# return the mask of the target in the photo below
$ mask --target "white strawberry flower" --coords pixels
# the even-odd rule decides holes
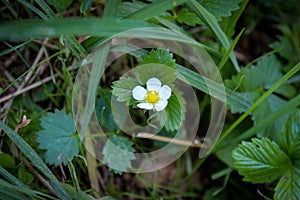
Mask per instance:
[[[170,87],[166,85],[162,85],[159,79],[155,78],[151,78],[147,81],[146,86],[146,90],[145,88],[141,86],[137,86],[132,90],[132,94],[134,99],[141,102],[136,106],[142,109],[158,111],[161,111],[165,109],[168,103],[168,100],[171,96],[171,92],[172,92]]]

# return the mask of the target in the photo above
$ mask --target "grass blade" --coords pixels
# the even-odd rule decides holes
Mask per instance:
[[[0,25],[0,40],[14,41],[14,42],[27,40],[33,37],[38,38],[53,37],[57,37],[61,35],[66,35],[70,34],[79,36],[82,35],[89,35],[87,34],[102,36],[111,36],[118,33],[131,29],[142,27],[147,27],[154,26],[148,23],[136,20],[129,20],[107,19],[76,19],[72,19],[56,20],[58,19],[44,21],[44,20],[21,21],[23,23],[16,22],[12,22]]]
[[[279,80],[266,92],[253,104],[250,108],[233,123],[226,131],[221,137],[218,142],[219,143],[235,128],[254,110],[266,99],[280,86],[286,81],[290,78],[300,70],[300,63],[299,63],[296,65],[287,73]]]
[[[197,15],[215,34],[220,42],[227,52],[230,47],[230,44],[228,39],[225,33],[223,32],[214,16],[207,11],[203,6],[196,1],[194,0],[192,0],[187,3],[188,5]],[[236,70],[239,72],[240,70],[239,66],[235,57],[233,53],[231,53],[230,56],[230,58]]]

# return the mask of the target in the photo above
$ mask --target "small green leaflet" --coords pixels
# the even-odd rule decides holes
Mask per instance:
[[[267,138],[258,139],[254,138],[251,142],[247,142],[243,141],[241,145],[233,151],[232,156],[234,160],[234,164],[233,165],[244,178],[243,180],[254,183],[261,183],[270,182],[275,180],[282,176],[291,166],[291,162],[288,156],[282,151],[278,145]]]
[[[176,20],[180,23],[184,23],[190,26],[194,26],[198,24],[203,24],[203,23],[197,15],[193,12],[186,8],[184,8],[180,10],[177,17],[176,16]]]
[[[288,200],[286,199],[293,200],[299,200],[300,198],[300,168],[292,167],[284,174],[284,175],[280,180],[277,185],[275,189],[275,193],[274,198],[276,200]]]
[[[170,53],[168,49],[163,49],[159,48],[156,50],[152,49],[147,55],[143,56],[142,61],[138,64],[140,65],[145,64],[149,64],[156,63],[166,65],[170,67],[175,68],[175,59],[173,59],[173,53]]]
[[[224,1],[216,0],[198,0],[199,3],[209,12],[218,20],[216,21],[221,21],[222,17],[227,17],[231,16],[231,13],[236,10],[240,8],[238,4],[243,0],[228,0]],[[181,9],[177,15],[176,20],[180,23],[184,23],[190,26],[194,26],[198,24],[200,25],[204,23],[201,20],[195,13],[184,7],[185,8]]]
[[[131,147],[133,144],[132,142],[128,140],[128,138],[116,135],[112,135],[106,142],[103,149],[102,153],[104,157],[103,158],[104,163],[108,164],[109,167],[114,170],[115,173],[123,174],[121,173],[127,170],[125,169],[131,167],[131,160],[132,160],[136,159],[134,154],[135,150],[135,149]]]
[[[39,148],[46,150],[45,157],[45,161],[50,164],[59,165],[58,157],[63,154],[64,154],[71,160],[78,154],[79,150],[78,141],[79,143],[78,136],[76,133],[75,125],[72,117],[70,114],[68,115],[63,111],[55,110],[55,113],[48,112],[46,116],[42,117],[41,122],[41,126],[45,129],[37,132],[38,135],[37,140],[39,143]],[[64,164],[67,165],[67,160],[62,156],[61,158]]]
[[[298,62],[300,61],[300,28],[299,28],[295,26],[290,27],[286,25],[280,25],[279,28],[283,34],[283,35],[277,37],[279,41],[274,42],[270,45],[274,50],[278,50],[279,55],[283,58],[287,60],[289,62],[287,66],[285,69],[286,71],[290,70],[292,66],[293,66]]]
[[[129,101],[132,95],[132,91],[135,86],[139,85],[139,84],[136,79],[129,77],[121,77],[120,80],[114,82],[112,87],[112,89],[113,87],[112,94],[117,97],[117,101],[121,102],[125,102],[128,104]]]
[[[167,132],[173,132],[179,130],[180,127],[184,121],[185,117],[186,109],[186,102],[184,98],[182,96],[182,92],[178,90],[175,88],[173,91],[174,96],[173,94],[171,97],[168,101],[168,105],[165,110],[166,111],[166,115],[162,112],[157,115],[159,121],[164,123],[164,127]],[[166,117],[166,120],[163,119]]]
[[[162,84],[163,85],[167,85],[172,88],[173,88],[173,84],[177,77],[175,73],[177,71],[176,70],[168,66],[162,64],[156,63],[153,63],[149,64],[144,64],[139,66],[134,69],[134,72],[138,81],[139,81],[140,85],[146,85],[146,82],[151,78],[156,78],[160,80]]]
[[[218,21],[221,21],[221,18],[231,16],[231,12],[236,10],[240,8],[239,7],[238,3],[239,3],[243,0],[228,0],[224,1],[216,0],[198,0],[199,3],[212,14],[213,14]]]
[[[293,163],[294,162],[300,162],[300,110],[296,110],[293,114],[291,114],[288,120],[285,124],[281,130],[280,135],[280,145],[283,149],[290,157]]]

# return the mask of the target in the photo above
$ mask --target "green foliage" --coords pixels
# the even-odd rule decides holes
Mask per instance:
[[[132,91],[134,87],[138,85],[138,81],[136,79],[129,77],[121,77],[119,80],[114,82],[112,88],[112,94],[117,97],[117,101],[122,102],[126,102],[128,105],[129,103],[129,101],[132,95]]]
[[[163,49],[159,48],[156,50],[152,49],[149,53],[150,54],[147,54],[142,57],[142,61],[138,64],[142,65],[145,64],[149,64],[156,63],[168,66],[174,68],[175,68],[175,59],[173,59],[173,53],[170,53],[168,49]]]
[[[166,113],[166,115],[163,113],[158,113],[158,118],[161,123],[164,123],[164,127],[167,132],[173,132],[179,130],[180,127],[184,122],[186,110],[186,102],[184,98],[182,96],[182,92],[174,88],[173,93],[173,94],[168,101],[168,105],[165,109]]]
[[[291,114],[288,120],[285,124],[280,133],[280,147],[275,143],[266,138],[260,139],[253,139],[252,142],[243,142],[238,148],[234,150],[232,156],[235,161],[233,166],[236,167],[241,175],[245,176],[244,180],[256,183],[260,183],[272,181],[280,177],[280,179],[275,189],[274,199],[300,199],[300,147],[300,110],[296,110],[293,114]]]
[[[203,23],[194,12],[192,12],[188,9],[186,8],[184,8],[180,10],[176,18],[176,20],[180,23],[184,23],[190,26],[194,26],[198,24],[202,24]]]
[[[240,73],[235,76],[233,76],[231,80],[226,80],[225,83],[226,86],[238,92],[245,97],[250,100],[254,103],[261,95],[280,79],[281,79],[283,75],[281,71],[283,67],[277,58],[273,55],[264,58],[258,62],[256,66],[246,67],[242,69]],[[255,124],[259,123],[262,120],[267,117],[270,113],[274,112],[281,106],[286,102],[276,95],[272,94],[263,102],[254,110],[252,118]],[[270,138],[274,139],[278,138],[279,133],[282,122],[287,119],[287,114],[279,119],[270,126],[261,130],[256,133],[260,136],[270,137]],[[286,84],[278,88],[275,92],[290,98],[295,93],[289,93],[295,89],[292,85]],[[242,110],[238,110],[237,108],[231,107],[231,110],[234,111],[242,112]],[[285,90],[284,88],[290,88]]]
[[[27,171],[26,170],[24,166],[22,164],[22,166],[18,168],[17,176],[19,180],[23,182],[23,183],[27,185],[31,183],[34,179],[34,176],[30,173]]]
[[[212,0],[198,0],[199,3],[219,21],[221,21],[222,17],[227,17],[231,16],[231,13],[239,8],[239,3],[243,0],[230,0],[226,1]],[[190,26],[194,26],[198,24],[203,24],[203,23],[199,17],[193,12],[189,9],[185,7],[179,11],[176,17],[176,20],[180,23],[184,23]]]
[[[0,153],[0,166],[4,167],[5,168],[14,168],[15,166],[15,161],[13,157],[9,154],[4,153]]]
[[[37,139],[39,143],[39,148],[46,150],[45,157],[45,161],[50,164],[60,165],[58,159],[60,155],[64,154],[71,160],[78,154],[79,150],[78,142],[78,137],[76,133],[75,125],[73,119],[71,115],[67,115],[64,111],[55,110],[55,113],[50,113],[48,112],[46,116],[42,117],[41,122],[41,126],[45,129],[38,132],[38,137]],[[62,156],[62,160],[65,165],[67,164],[67,160]]]
[[[116,173],[122,174],[122,172],[126,171],[126,168],[130,168],[131,166],[131,160],[132,160],[136,159],[133,152],[136,150],[130,146],[134,144],[126,138],[121,136],[115,135],[113,135],[107,140],[103,149],[102,153],[104,157],[103,158],[104,163],[108,164],[109,167]]]
[[[222,17],[226,17],[231,16],[231,12],[236,10],[239,8],[238,3],[242,2],[240,1],[242,0],[229,0],[225,1],[215,0],[198,0],[198,2],[212,14],[213,14],[218,21],[220,21]]]
[[[144,64],[139,66],[134,69],[134,71],[136,78],[141,85],[146,85],[146,83],[149,79],[154,77],[155,78],[159,79],[161,81],[162,85],[167,85],[171,87],[172,89],[173,85],[173,84],[176,79],[175,69],[172,68],[162,64],[157,63],[153,63],[151,64]]]
[[[280,56],[288,61],[288,64],[286,68],[285,66],[285,70],[287,71],[294,65],[298,62],[299,62],[300,54],[300,30],[298,27],[294,26],[290,27],[285,25],[280,25],[279,28],[283,34],[284,35],[277,36],[278,40],[270,45],[273,49],[278,50],[278,52]]]
[[[263,138],[261,139],[252,139],[252,142],[245,142],[243,141],[241,145],[233,151],[232,155],[235,162],[234,162],[233,166],[237,169],[240,174],[244,176],[244,181],[248,181],[254,183],[261,183],[273,181],[277,179],[283,175],[289,168],[291,164],[288,156],[282,151],[278,145],[267,138]]]
[[[291,158],[292,162],[297,162],[297,160],[300,164],[300,110],[296,110],[293,114],[291,114],[288,120],[285,124],[281,130],[280,135],[280,145],[289,156]]]
[[[96,114],[99,121],[102,127],[109,131],[116,131],[118,128],[117,124],[116,124],[112,113],[111,108],[109,103],[111,98],[111,93],[107,92],[108,91],[103,91],[101,97],[97,99],[96,104]]]
[[[276,200],[286,200],[284,199],[296,200],[300,199],[300,168],[292,167],[284,174],[284,175],[280,180],[277,185],[275,189],[275,193],[274,198]]]
[[[72,4],[73,0],[63,0],[65,1],[57,0],[46,0],[49,4],[53,6],[59,11],[60,11],[60,12],[65,10]]]

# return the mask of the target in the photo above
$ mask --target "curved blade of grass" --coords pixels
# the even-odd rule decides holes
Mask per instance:
[[[2,177],[3,177],[11,183],[15,185],[20,186],[26,187],[26,185],[14,176],[12,175],[6,170],[1,166],[0,167],[0,173]]]
[[[27,40],[33,38],[57,37],[61,35],[66,35],[70,34],[79,36],[80,35],[87,35],[110,36],[131,29],[143,27],[149,27],[154,26],[148,23],[137,20],[129,20],[107,19],[78,19],[72,19],[56,20],[58,19],[43,21],[45,20],[36,20],[17,22],[13,22],[2,24],[0,26],[0,40],[14,41],[14,42]]]
[[[227,52],[230,47],[230,44],[228,39],[226,35],[222,30],[219,25],[215,17],[211,14],[200,4],[196,1],[194,0],[190,0],[187,4],[197,15],[215,34],[220,42]],[[231,53],[230,56],[230,58],[235,68],[239,73],[240,69],[240,68],[235,57],[233,53]]]
[[[192,86],[208,94],[213,94],[215,98],[223,102],[224,102],[223,95],[223,86],[199,74],[179,65],[176,65],[176,69],[178,73],[178,78],[183,81],[186,82]],[[226,98],[226,103],[231,107],[235,107],[241,109],[246,110],[250,108],[251,104],[248,100],[237,93],[227,88],[225,88]],[[214,92],[209,91],[206,84],[210,84],[210,90],[214,90]]]
[[[41,11],[32,4],[25,0],[18,0],[18,2],[22,4],[31,10],[43,19],[46,20],[49,18]]]
[[[230,134],[232,130],[238,126],[242,121],[266,99],[279,87],[286,81],[290,78],[300,70],[300,62],[296,65],[289,71],[279,80],[266,92],[242,115],[228,128],[224,134],[223,133],[218,141],[219,144],[228,134]]]
[[[281,107],[277,110],[269,115],[268,117],[261,121],[259,123],[237,137],[230,141],[230,143],[222,146],[216,147],[215,151],[218,151],[227,146],[231,144],[237,143],[241,141],[249,138],[253,136],[257,133],[257,131],[261,130],[261,129],[266,127],[271,124],[279,118],[286,114],[292,110],[296,109],[300,104],[300,95],[295,96],[293,99],[287,102]]]
[[[243,29],[234,40],[227,51],[226,52],[223,57],[218,66],[218,69],[221,71],[223,67],[232,53],[234,48],[238,42],[245,29]]]
[[[8,49],[4,51],[3,50],[0,54],[0,57],[11,52],[16,50],[23,46],[27,45],[29,43],[33,41],[31,40],[29,40],[19,45],[15,46],[10,46],[10,49]]]
[[[34,166],[38,169],[49,179],[50,179],[50,182],[54,187],[57,196],[62,199],[71,199],[59,182],[48,167],[45,164],[38,155],[31,147],[28,143],[27,143],[16,133],[1,121],[0,122],[0,126],[11,140],[12,140],[24,155],[31,161]]]
[[[13,185],[1,179],[0,180],[0,187],[2,190],[1,186],[7,188],[5,189],[10,189],[16,192],[17,196],[19,191],[22,194],[27,195],[32,198],[29,199],[35,198],[34,199],[48,200],[46,199],[57,199],[46,194],[33,190],[29,189],[28,186],[24,185],[20,186]],[[20,199],[24,199],[26,197],[20,195]],[[42,197],[43,196],[45,197]]]

